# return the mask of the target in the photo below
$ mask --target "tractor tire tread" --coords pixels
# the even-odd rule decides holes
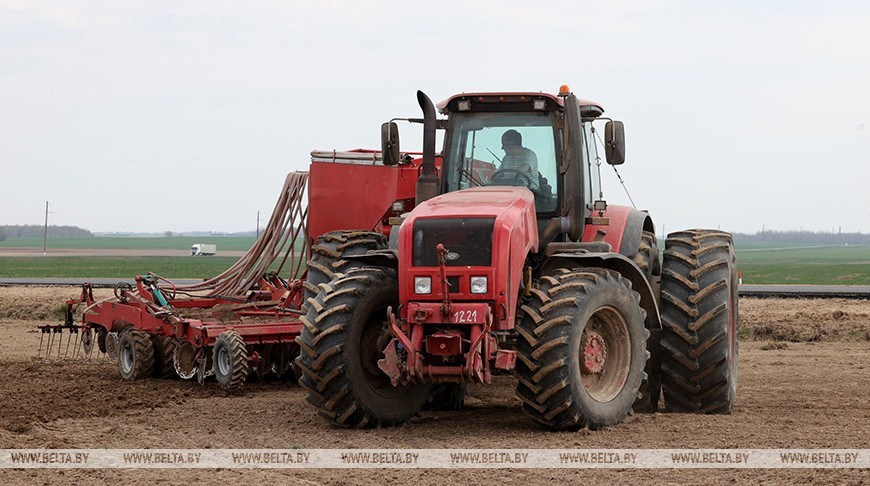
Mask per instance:
[[[661,311],[663,328],[661,341],[663,389],[666,409],[676,412],[701,413],[731,413],[736,398],[738,345],[736,336],[738,321],[736,289],[736,262],[731,235],[717,230],[687,230],[668,235],[662,274]]]

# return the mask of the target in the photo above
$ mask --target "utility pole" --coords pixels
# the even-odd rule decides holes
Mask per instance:
[[[49,203],[50,202],[46,201],[45,215],[44,238],[44,242],[43,255],[45,256],[47,253],[47,231],[48,223],[49,207]]]
[[[257,213],[256,230],[256,236],[258,239],[259,235],[259,230],[260,216],[260,212],[258,209]]]
[[[763,247],[764,245],[764,241],[765,225],[763,224],[762,232],[761,237],[761,243]]]

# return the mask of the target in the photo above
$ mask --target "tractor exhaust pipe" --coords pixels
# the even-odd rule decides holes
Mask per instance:
[[[418,90],[417,95],[418,102],[423,112],[424,121],[423,124],[423,160],[421,168],[421,173],[417,182],[416,188],[415,207],[429,199],[439,194],[439,179],[435,167],[436,116],[434,105],[429,97],[423,92]]]

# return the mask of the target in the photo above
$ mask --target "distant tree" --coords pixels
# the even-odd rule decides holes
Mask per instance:
[[[4,241],[7,237],[7,233],[5,229],[1,227],[0,228],[0,241]]]
[[[170,231],[165,231],[164,233],[164,237],[169,238],[173,237],[173,233]]]
[[[45,229],[43,225],[5,225],[0,228],[5,234],[6,238],[26,238],[43,237]],[[60,226],[50,225],[48,228],[48,238],[71,237],[91,237],[94,235],[88,230],[73,226]]]

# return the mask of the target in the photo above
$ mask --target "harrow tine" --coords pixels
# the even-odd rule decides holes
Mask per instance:
[[[72,332],[68,337],[66,348],[65,350],[63,360],[67,359],[69,353],[69,349],[73,336]]]
[[[55,338],[54,334],[53,329],[49,328],[47,331],[49,335],[48,336],[48,343],[47,341],[45,360],[48,361],[51,357],[54,342]]]
[[[45,339],[45,335],[46,333],[44,327],[40,327],[41,333],[40,331],[41,336],[37,355],[37,360],[41,358],[42,353],[43,343]]]
[[[57,337],[59,341],[58,344],[57,348],[58,352],[57,353],[57,359],[59,360],[61,356],[60,355],[63,345],[63,336],[62,329],[58,326],[56,326],[54,332],[58,335]]]

